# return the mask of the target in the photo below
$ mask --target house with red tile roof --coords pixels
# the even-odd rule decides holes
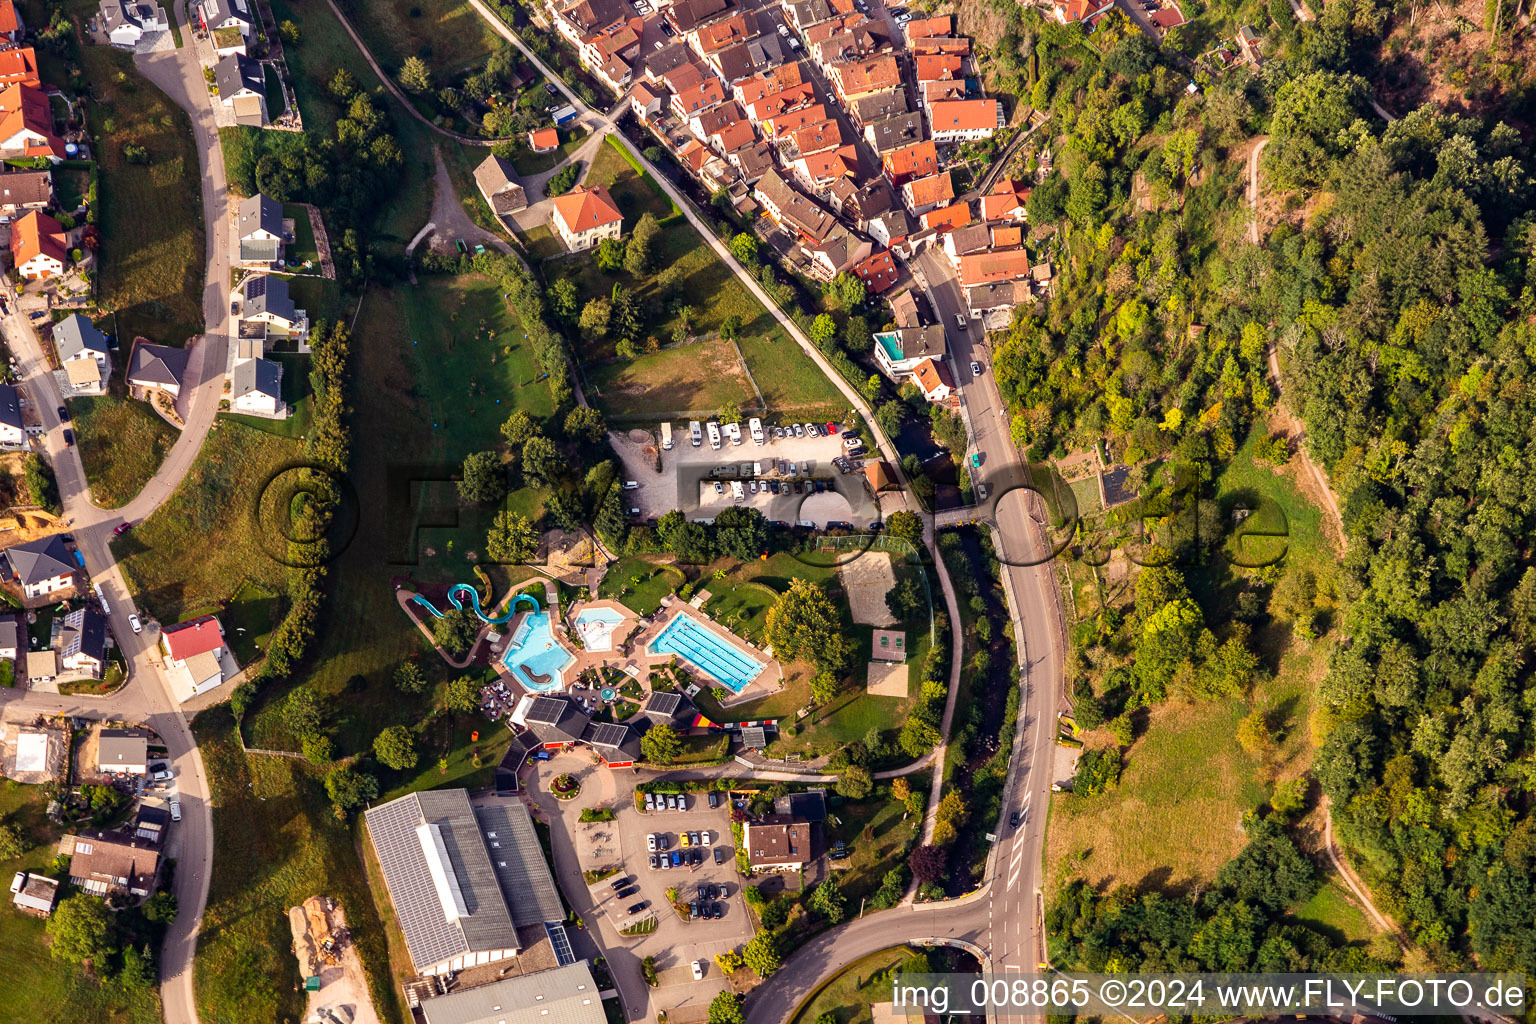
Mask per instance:
[[[39,88],[41,84],[35,52],[31,46],[23,46],[0,51],[0,87],[22,84]]]
[[[1032,189],[1023,182],[1010,179],[1002,179],[993,188],[990,194],[981,198],[981,219],[985,221],[1007,220],[1022,221],[1026,218],[1026,204]]]
[[[756,135],[750,122],[743,118],[732,121],[717,130],[708,137],[713,149],[723,157],[741,148],[752,145],[756,140]]]
[[[942,233],[954,230],[971,223],[972,217],[969,203],[962,202],[953,205],[932,210],[922,215],[920,221],[924,229]]]
[[[881,294],[895,285],[899,277],[899,270],[890,249],[884,249],[873,254],[851,268],[851,272],[863,282],[870,293]]]
[[[916,81],[920,83],[932,81],[951,80],[963,78],[963,60],[957,56],[942,54],[916,55],[913,60]]]
[[[990,137],[1000,126],[1002,111],[998,100],[990,99],[950,100],[929,103],[928,110],[931,135],[936,143],[949,143],[973,141]]]
[[[700,58],[706,58],[711,54],[747,40],[756,34],[755,30],[750,26],[746,14],[738,13],[727,18],[702,26],[689,34],[688,41]]]
[[[0,0],[0,34],[14,42],[19,40],[25,32],[25,27],[20,14],[13,0]]]
[[[830,150],[798,158],[790,167],[797,184],[810,192],[820,194],[836,180],[842,178],[853,179],[857,173],[858,160],[855,146],[847,145],[834,150]]]
[[[845,137],[839,121],[829,119],[818,123],[805,126],[795,130],[789,136],[790,143],[802,157],[808,156],[845,145],[852,140]]]
[[[797,61],[761,71],[754,75],[736,84],[733,88],[733,97],[745,107],[764,97],[773,95],[795,86],[808,83],[801,64]]]
[[[894,55],[887,54],[865,59],[832,64],[825,68],[838,96],[845,106],[859,97],[889,90],[901,86],[901,76],[898,62]]]
[[[866,239],[859,238],[839,223],[821,244],[804,249],[810,261],[811,276],[817,280],[828,281],[851,268],[869,256],[872,250],[872,243]]]
[[[814,103],[814,87],[810,82],[794,84],[777,92],[756,96],[741,104],[749,117],[756,121],[763,121],[797,109],[813,106],[825,111],[825,107]]]
[[[903,29],[903,34],[909,49],[914,40],[936,36],[940,37],[953,35],[953,17],[947,13],[924,18],[912,19]]]
[[[725,98],[724,86],[711,75],[692,88],[674,95],[671,102],[672,113],[679,119],[686,122],[699,112],[706,110],[723,102]]]
[[[935,144],[931,139],[882,154],[881,158],[883,170],[887,179],[893,187],[899,187],[909,180],[937,173],[940,169]]]
[[[572,252],[582,251],[596,247],[603,239],[620,237],[623,218],[616,204],[605,188],[599,185],[590,188],[579,186],[571,192],[554,198],[551,219],[552,228]]]
[[[932,403],[945,403],[949,401],[954,392],[953,383],[946,368],[930,357],[918,364],[912,375],[912,379],[922,391],[926,400]]]
[[[753,194],[773,220],[805,243],[819,244],[828,237],[836,222],[833,216],[791,185],[777,169],[770,169],[756,184]]]
[[[661,74],[661,81],[674,96],[694,88],[704,82],[709,76],[706,69],[690,61],[668,69]]]
[[[13,265],[19,277],[28,280],[39,280],[57,276],[63,273],[67,259],[67,236],[58,221],[41,211],[31,211],[12,225],[10,243]]]
[[[810,126],[822,123],[830,118],[825,104],[814,104],[758,120],[767,138],[788,138],[795,132]]]
[[[630,94],[630,107],[637,119],[644,122],[660,114],[664,106],[665,92],[647,83],[643,82],[636,85]]]
[[[965,86],[963,80],[950,79],[952,80],[936,80],[918,83],[918,87],[923,106],[928,107],[937,102],[965,99]]]
[[[968,56],[971,52],[971,40],[964,37],[929,37],[914,39],[910,47],[911,52],[916,55],[946,54],[961,57]]]
[[[559,148],[560,141],[557,129],[551,127],[530,132],[528,138],[529,149],[535,153],[542,153],[551,152]]]
[[[0,93],[0,158],[36,157],[41,155],[56,163],[65,157],[63,141],[53,134],[53,117],[49,101],[39,88],[22,84],[11,86]]]
[[[937,207],[949,204],[955,197],[952,178],[949,170],[908,181],[901,186],[902,199],[909,211],[915,216],[920,216]]]
[[[962,285],[967,287],[1004,281],[1027,279],[1030,267],[1027,253],[1023,248],[1001,252],[985,251],[959,257],[959,279]]]

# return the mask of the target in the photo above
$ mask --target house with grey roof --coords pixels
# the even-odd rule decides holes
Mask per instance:
[[[278,363],[264,358],[252,358],[238,361],[230,375],[230,407],[233,412],[273,418],[286,418],[288,410],[281,396],[282,369]]]
[[[242,339],[256,339],[264,341],[273,338],[302,335],[308,332],[307,312],[297,308],[290,294],[287,279],[259,273],[245,280],[239,318],[238,337]]]
[[[608,768],[632,767],[642,757],[639,733],[626,723],[590,722],[581,739],[596,751]]]
[[[507,216],[525,209],[528,205],[526,193],[519,181],[511,161],[491,153],[475,170],[474,177],[481,194],[496,216]]]
[[[527,975],[506,978],[491,984],[466,989],[421,1001],[420,1012],[427,1024],[605,1024],[605,1015],[598,987],[586,962],[579,962]]]
[[[641,709],[642,713],[654,723],[665,723],[681,729],[689,728],[697,712],[689,699],[682,692],[657,690],[652,692]]]
[[[557,749],[580,741],[583,737],[590,719],[568,695],[524,696],[512,717],[513,722],[526,726],[533,734],[544,749]]]
[[[73,588],[77,564],[60,534],[48,536],[19,544],[5,550],[4,555],[8,571],[5,576],[21,587],[24,595],[30,599],[50,596]]]
[[[282,205],[273,199],[259,193],[240,201],[237,213],[237,237],[239,262],[244,266],[270,268],[281,267],[284,253],[285,231]]]
[[[64,670],[87,673],[94,678],[101,678],[104,670],[107,651],[107,620],[93,601],[53,620],[50,646],[58,652],[60,664]]]
[[[260,127],[266,124],[268,119],[263,73],[260,64],[241,53],[231,53],[218,61],[214,68],[214,84],[218,94],[217,99],[233,116],[236,124]]]
[[[61,390],[66,394],[103,394],[111,372],[108,339],[88,318],[76,312],[53,325],[53,339],[64,380]]]
[[[97,736],[97,772],[104,774],[144,775],[147,771],[148,753],[148,741],[146,736],[138,730],[102,728]]]
[[[16,660],[20,652],[24,650],[24,646],[21,642],[23,634],[16,616],[7,614],[0,617],[0,659]]]
[[[0,447],[9,448],[20,448],[25,446],[25,429],[20,407],[19,392],[15,386],[8,384],[0,384]]]
[[[127,379],[130,388],[141,389],[145,392],[152,390],[164,391],[174,397],[179,395],[186,374],[188,354],[185,349],[153,344],[140,340],[133,348],[130,358]]]
[[[163,10],[156,3],[131,0],[100,0],[99,7],[100,25],[113,45],[130,50],[135,49],[145,35],[169,31],[169,25]]]
[[[196,6],[198,22],[203,31],[208,34],[216,58],[237,54],[243,55],[248,41],[254,29],[254,19],[248,0],[199,0]]]
[[[513,861],[500,855],[495,863],[465,789],[420,791],[368,809],[364,815],[369,840],[377,857],[412,964],[419,975],[441,975],[516,957],[522,949],[498,870],[513,870]]]

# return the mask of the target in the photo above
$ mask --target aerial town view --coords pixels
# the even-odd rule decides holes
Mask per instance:
[[[1519,0],[52,0],[0,0],[0,708],[1,1024],[893,1024],[928,1021],[1523,1021],[1536,990],[1536,8]]]

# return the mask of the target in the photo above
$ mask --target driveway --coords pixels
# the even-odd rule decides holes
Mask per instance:
[[[455,239],[463,239],[472,250],[475,244],[483,244],[507,254],[512,250],[501,237],[480,227],[470,217],[457,193],[438,146],[432,146],[436,169],[434,177],[434,199],[430,216],[433,226],[433,250],[449,254],[456,253]]]

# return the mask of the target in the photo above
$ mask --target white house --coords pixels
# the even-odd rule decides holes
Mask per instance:
[[[874,334],[876,362],[884,372],[895,381],[900,382],[916,371],[918,365],[926,359],[942,359],[946,352],[945,330],[936,324],[923,327],[909,327]]]
[[[145,34],[169,32],[169,24],[163,11],[157,4],[132,0],[100,0],[99,8],[101,24],[113,45],[130,49],[135,48]]]
[[[281,398],[281,366],[263,357],[238,361],[231,374],[231,407],[233,411],[272,418],[286,417],[286,408]]]
[[[141,732],[129,729],[104,729],[99,732],[96,771],[103,774],[146,775],[148,770],[148,740]]]
[[[83,394],[104,394],[110,374],[110,360],[107,337],[81,314],[73,314],[54,325],[53,337],[59,360],[74,393]]]
[[[929,357],[920,362],[913,374],[912,378],[929,402],[936,403],[948,402],[954,391],[953,383],[945,366]]]
[[[996,99],[935,101],[928,105],[931,139],[936,144],[972,141],[991,137],[1002,124],[1002,108]]]
[[[618,239],[622,228],[622,214],[605,188],[599,185],[592,188],[580,187],[553,200],[551,223],[555,232],[572,252],[582,251],[594,248],[602,241],[609,238]]]
[[[260,127],[268,120],[263,72],[260,64],[241,53],[232,53],[223,57],[214,67],[214,82],[218,95],[218,101],[231,112],[238,124]]]
[[[259,193],[241,201],[238,208],[237,238],[240,263],[246,266],[270,268],[282,265],[285,238],[282,205],[273,199]]]
[[[26,598],[38,598],[73,588],[77,564],[59,533],[13,546],[4,552],[10,571],[9,576],[21,586]]]
[[[25,432],[20,407],[18,390],[11,384],[0,384],[0,448],[19,448],[25,446]]]

